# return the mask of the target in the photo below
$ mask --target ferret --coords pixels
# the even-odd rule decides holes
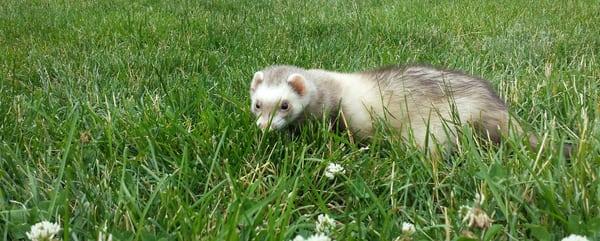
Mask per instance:
[[[295,123],[300,123],[309,116],[321,117],[326,114],[330,119],[342,122],[342,126],[359,139],[369,139],[374,133],[374,123],[378,120],[382,120],[394,129],[406,140],[414,140],[416,145],[436,155],[440,149],[446,150],[457,144],[457,128],[468,123],[486,138],[494,142],[499,142],[501,137],[508,134],[510,125],[517,134],[523,134],[522,130],[509,114],[506,104],[495,92],[487,82],[480,78],[458,72],[420,65],[387,67],[365,72],[344,73],[317,69],[304,69],[299,67],[286,65],[274,65],[266,68],[255,73],[250,86],[251,110],[257,118],[256,124],[263,130],[278,130]],[[531,134],[529,141],[531,146],[537,146],[537,139]]]

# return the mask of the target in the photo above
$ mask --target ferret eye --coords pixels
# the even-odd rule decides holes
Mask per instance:
[[[281,103],[281,107],[280,105],[281,110],[285,110],[284,111],[289,109],[289,105],[288,102],[285,102]]]
[[[260,109],[261,105],[259,103],[255,103],[255,107],[256,109]]]

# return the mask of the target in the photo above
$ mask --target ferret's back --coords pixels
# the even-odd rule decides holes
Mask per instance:
[[[479,98],[488,102],[492,102],[503,105],[504,103],[497,95],[488,82],[480,78],[470,75],[455,71],[435,68],[430,66],[414,65],[410,66],[390,66],[370,71],[364,73],[371,79],[378,82],[382,89],[388,91],[401,92],[413,95],[417,95],[432,100],[451,97],[466,97]]]

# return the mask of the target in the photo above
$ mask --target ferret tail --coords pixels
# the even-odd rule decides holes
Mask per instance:
[[[538,136],[535,134],[529,134],[528,140],[531,150],[537,151],[541,148],[540,145]],[[564,143],[562,147],[562,154],[565,159],[571,159],[573,153],[574,147],[574,145],[569,143]]]
[[[535,151],[539,151],[541,147],[540,139],[535,133],[528,132],[524,130],[519,123],[514,117],[506,115],[489,115],[486,120],[492,120],[488,122],[484,122],[484,125],[488,131],[494,128],[493,126],[499,127],[499,132],[488,132],[488,134],[493,141],[499,142],[502,136],[507,136],[512,129],[513,133],[519,135],[517,136],[527,137],[530,150]],[[572,144],[565,143],[562,147],[562,153],[565,159],[570,159],[575,149]]]
[[[528,143],[531,150],[536,152],[540,150],[541,146],[540,139],[537,134],[525,131],[523,129],[515,118],[511,116],[510,119],[510,123],[509,123],[517,133],[520,136],[527,136],[528,138]],[[562,145],[562,154],[565,159],[569,159],[571,158],[574,147],[572,144],[566,143]]]

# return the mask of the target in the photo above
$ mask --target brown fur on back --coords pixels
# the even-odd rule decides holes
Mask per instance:
[[[410,105],[405,107],[408,115],[423,116],[430,114],[422,111],[429,111],[436,108],[438,112],[448,112],[447,115],[451,115],[453,111],[460,112],[464,109],[476,108],[479,115],[459,122],[469,122],[484,135],[488,137],[494,142],[498,142],[503,134],[507,133],[508,129],[509,115],[504,101],[497,95],[488,82],[482,79],[456,71],[453,71],[420,65],[410,66],[389,66],[361,73],[370,79],[377,82],[384,96],[390,99],[390,103],[394,104],[396,98],[398,104],[408,101]],[[470,103],[468,107],[465,103]]]

